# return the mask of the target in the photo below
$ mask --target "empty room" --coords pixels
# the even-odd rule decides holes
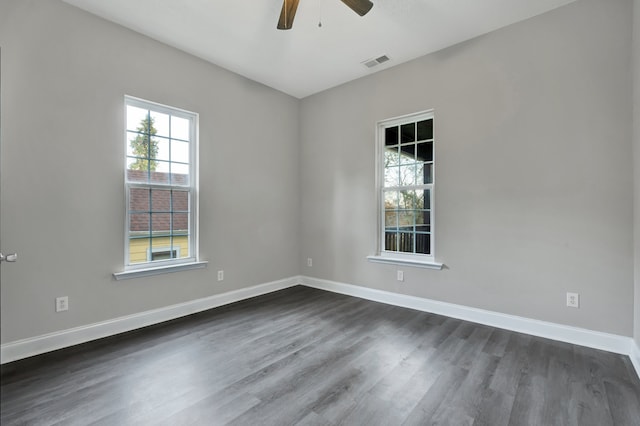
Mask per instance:
[[[0,424],[10,425],[640,425],[640,0],[0,0]]]

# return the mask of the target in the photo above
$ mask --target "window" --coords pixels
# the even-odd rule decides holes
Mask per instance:
[[[167,266],[196,262],[197,258],[196,201],[197,172],[196,168],[197,126],[198,114],[126,96],[126,133],[125,137],[126,151],[125,183],[126,187],[126,219],[125,270]]]
[[[433,111],[429,111],[383,121],[378,123],[377,142],[379,217],[379,244],[377,256],[370,257],[371,261],[412,263],[418,266],[441,267],[434,259],[433,217],[434,167],[434,140],[433,136],[434,116]]]

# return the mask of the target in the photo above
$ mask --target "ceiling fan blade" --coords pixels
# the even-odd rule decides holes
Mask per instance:
[[[368,13],[373,6],[372,2],[368,0],[341,0],[342,2],[359,15],[363,16]]]
[[[293,23],[296,11],[298,6],[299,0],[283,0],[283,3],[281,12],[277,26],[277,29],[283,30],[287,30],[292,28]]]

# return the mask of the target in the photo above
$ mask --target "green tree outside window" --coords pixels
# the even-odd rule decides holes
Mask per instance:
[[[158,141],[153,137],[156,135],[157,131],[154,126],[154,118],[149,115],[141,120],[140,124],[136,130],[139,132],[138,136],[134,139],[130,141],[130,143],[134,156],[138,157],[135,162],[128,167],[132,170],[155,171],[158,165],[156,159],[158,152]]]

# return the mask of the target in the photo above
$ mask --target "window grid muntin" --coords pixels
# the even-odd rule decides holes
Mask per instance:
[[[136,188],[147,189],[149,202],[147,204],[149,208],[145,210],[139,209],[129,209],[129,215],[148,215],[149,219],[149,231],[142,235],[142,231],[131,231],[131,225],[130,227],[129,239],[148,239],[150,253],[153,253],[158,248],[153,246],[153,240],[160,238],[169,238],[169,247],[170,253],[180,253],[179,246],[174,247],[174,236],[191,236],[187,225],[186,231],[175,228],[175,214],[188,214],[189,210],[182,210],[174,208],[174,193],[184,192],[188,198],[189,196],[188,191],[178,190],[171,188],[161,187],[151,188],[144,186],[133,186],[129,189]],[[169,209],[160,209],[154,206],[153,191],[168,192]],[[154,215],[168,215],[169,219],[169,228],[166,232],[153,230],[153,221]],[[140,234],[132,234],[132,232],[140,232]],[[187,208],[190,202],[187,199]]]
[[[133,262],[131,257],[129,239],[149,238],[149,245],[147,251],[152,252],[160,247],[153,247],[154,239],[168,238],[169,246],[165,243],[163,247],[171,249],[170,253],[176,253],[181,256],[186,248],[188,254],[184,257],[167,260],[152,261],[154,265],[160,266],[190,262],[197,260],[196,210],[197,202],[195,198],[197,183],[196,162],[197,126],[197,114],[126,96],[125,101],[125,142],[127,150],[125,157],[125,177],[127,212],[125,235],[125,268],[132,270],[147,266],[150,262],[141,261]],[[146,116],[148,120],[152,112],[167,114],[168,136],[161,136],[153,135],[153,137],[180,143],[187,143],[188,152],[185,153],[189,162],[179,161],[171,161],[173,153],[170,144],[168,151],[168,160],[156,160],[150,156],[151,143],[148,144],[145,157],[130,155],[128,150],[131,142],[130,134],[145,134],[151,136],[151,131],[145,132],[133,131],[129,128],[136,125],[133,121],[129,124],[126,114],[129,107],[136,107],[147,111]],[[130,191],[134,188],[149,189],[149,197],[152,197],[152,190],[168,190],[171,196],[169,201],[172,205],[169,211],[164,210],[154,211],[149,199],[149,211],[131,209],[131,202]],[[165,182],[159,182],[153,179],[151,168],[147,166],[146,175],[146,181],[129,179],[129,172],[128,161],[134,161],[139,158],[167,163],[169,167],[165,173],[167,177]],[[148,214],[150,223],[146,236],[140,236],[132,235],[130,216],[136,213],[143,213]],[[168,214],[168,220],[170,225],[168,230],[153,230],[153,214]],[[181,124],[184,136],[188,131],[189,141],[183,137],[173,138],[173,117],[187,120]],[[173,208],[176,199],[172,194],[181,192],[185,193],[187,197],[187,210]],[[187,166],[186,183],[175,178],[182,175],[174,172],[173,164]],[[186,214],[186,230],[175,230],[176,215]],[[176,242],[176,237],[186,237],[186,247],[181,247]]]
[[[192,234],[191,217],[192,211],[189,207],[192,205],[191,200],[191,191],[182,187],[175,188],[165,185],[153,185],[151,186],[137,183],[128,185],[128,200],[131,200],[131,189],[141,189],[148,190],[148,209],[131,209],[131,201],[128,202],[128,215],[129,219],[133,215],[144,215],[148,216],[148,231],[132,231],[130,219],[128,225],[128,238],[132,240],[139,239],[149,239],[149,244],[147,250],[151,252],[159,247],[154,247],[154,239],[169,238],[169,243],[168,247],[171,248],[171,252],[181,253],[180,246],[174,244],[175,237],[186,237],[190,253]],[[153,201],[153,190],[169,192],[169,209],[155,209]],[[168,215],[169,229],[153,231],[154,215]],[[186,200],[187,210],[179,209],[174,208],[175,202],[174,193],[185,193],[188,199]],[[187,230],[176,229],[175,224],[175,214],[187,214]],[[132,265],[138,265],[146,262],[137,262],[128,264]],[[154,263],[159,261],[153,260]]]
[[[432,110],[411,115],[383,121],[378,123],[379,135],[378,149],[382,151],[379,156],[380,168],[378,173],[380,189],[380,234],[379,253],[409,257],[417,257],[434,258],[434,224],[433,203],[435,175],[435,158],[433,130],[434,115]],[[422,209],[403,209],[398,205],[392,211],[385,203],[388,194],[407,190],[421,190],[428,191],[429,196],[424,198]],[[416,166],[417,171],[421,170],[422,178],[415,175],[411,185],[403,185],[400,170],[401,164],[412,164]],[[399,156],[397,165],[392,165],[398,173],[398,180],[392,185],[388,185],[389,166],[387,154],[389,149],[397,150]],[[400,225],[401,212],[413,211],[414,219],[409,231],[404,229]],[[400,234],[411,233],[411,252],[400,251]],[[387,236],[390,230],[396,235],[395,247],[387,247]],[[416,247],[420,237],[428,242],[428,254],[421,253],[422,247]],[[396,214],[396,223],[395,228],[387,222],[389,213]],[[412,157],[411,161],[402,161],[403,150],[410,152]],[[428,214],[428,221],[427,216],[423,216],[420,224],[416,214],[419,210]]]
[[[130,125],[127,121],[127,135],[134,134],[148,138],[149,142],[146,147],[146,156],[129,155],[129,147],[133,140],[127,137],[127,160],[141,160],[147,162],[146,173],[147,171],[147,183],[152,182],[151,175],[157,170],[151,170],[150,165],[152,161],[158,164],[166,164],[168,171],[166,172],[168,180],[168,185],[173,185],[174,176],[173,169],[173,164],[187,166],[189,172],[187,176],[191,176],[191,162],[172,161],[173,149],[172,145],[174,141],[190,144],[193,141],[172,137],[173,116],[188,119],[191,123],[192,117],[187,118],[180,114],[175,114],[171,111],[165,111],[161,113],[168,117],[168,136],[164,136],[151,133],[151,124],[149,124],[146,132],[135,130],[130,130]],[[152,141],[158,142],[163,141],[169,142],[167,150],[168,160],[163,158],[152,157],[151,153],[152,145]],[[145,109],[147,113],[144,119],[151,123],[152,114],[155,110],[150,103]],[[193,140],[193,131],[191,129],[189,137]],[[127,182],[137,182],[132,180],[127,175]],[[144,109],[139,105],[133,105],[137,108]],[[191,151],[191,145],[187,148]],[[190,186],[184,184],[181,186]]]

